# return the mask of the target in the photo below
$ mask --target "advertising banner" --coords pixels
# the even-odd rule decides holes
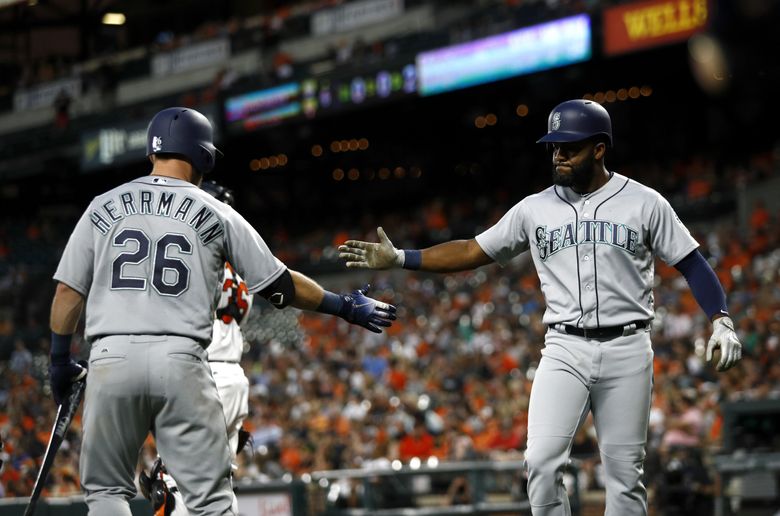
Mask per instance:
[[[310,19],[311,31],[312,35],[320,35],[344,32],[383,21],[402,14],[404,10],[404,0],[360,0],[315,12]]]
[[[152,75],[157,76],[167,75],[204,67],[223,62],[230,57],[230,42],[228,38],[220,38],[186,46],[173,51],[155,55],[151,61],[151,67]]]
[[[604,52],[608,55],[614,55],[686,40],[692,35],[706,28],[711,17],[709,0],[650,0],[622,5],[606,9],[603,14]]]
[[[426,96],[478,85],[587,60],[591,57],[591,34],[590,17],[582,14],[520,29],[456,45],[421,53],[417,57],[417,69],[420,94]]]

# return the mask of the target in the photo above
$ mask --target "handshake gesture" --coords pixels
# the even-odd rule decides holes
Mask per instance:
[[[338,247],[340,258],[345,260],[347,268],[388,269],[398,267],[402,267],[404,263],[404,252],[395,248],[389,238],[384,231],[382,227],[378,227],[377,232],[380,242],[374,243],[356,240],[348,240],[342,245]]]
[[[362,288],[356,290],[349,294],[340,295],[341,305],[336,314],[349,322],[363,327],[375,333],[382,333],[381,327],[391,327],[392,321],[396,320],[396,307],[392,305],[382,302],[366,296],[371,285],[366,285]]]

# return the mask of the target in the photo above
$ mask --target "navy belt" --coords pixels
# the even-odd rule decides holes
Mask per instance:
[[[590,339],[610,339],[635,333],[639,330],[649,327],[648,321],[640,320],[636,320],[625,325],[593,328],[582,328],[570,325],[566,325],[558,324],[549,326],[554,330],[571,335],[583,337]]]

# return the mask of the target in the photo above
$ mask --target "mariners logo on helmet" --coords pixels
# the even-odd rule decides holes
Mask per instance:
[[[558,130],[560,126],[561,118],[561,113],[559,112],[554,112],[551,124],[551,129],[554,130]]]

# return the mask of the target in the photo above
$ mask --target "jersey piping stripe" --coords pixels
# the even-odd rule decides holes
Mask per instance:
[[[593,256],[594,278],[594,285],[596,301],[596,324],[598,328],[600,326],[598,284],[597,262],[596,255],[596,244],[594,240],[593,245]],[[620,189],[600,203],[594,210],[593,219],[597,220],[597,211],[603,204],[617,195],[626,187],[630,180],[627,178],[624,184]]]
[[[578,327],[584,316],[584,311],[582,305],[582,298],[581,285],[579,260],[579,246],[575,246],[577,271],[578,283],[577,281],[578,289],[579,305],[581,314],[577,321],[574,325]],[[575,228],[579,227],[578,226],[578,214],[576,208],[570,203],[558,192],[557,187],[554,186],[554,191],[559,198],[565,203],[573,209],[575,216]]]

